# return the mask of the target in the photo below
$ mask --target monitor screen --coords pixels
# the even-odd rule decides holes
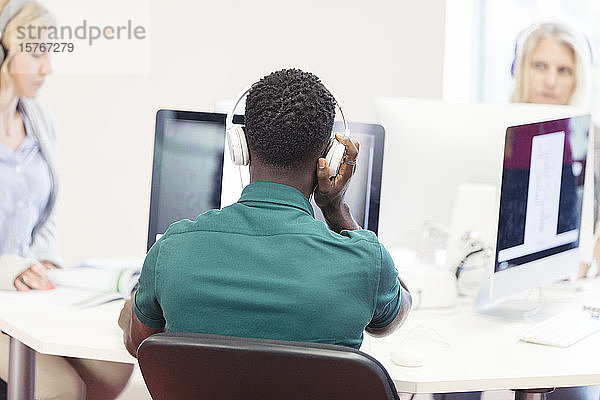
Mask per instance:
[[[506,134],[500,198],[495,267],[495,272],[503,271],[513,267],[541,259],[576,248],[579,244],[589,126],[589,116],[576,117],[509,127]]]
[[[151,198],[147,248],[149,249],[173,222],[183,219],[195,220],[198,215],[208,210],[221,207],[224,174],[223,170],[225,139],[225,114],[164,110],[157,112],[153,166]],[[384,131],[381,125],[350,123],[351,135],[361,143],[356,172],[346,194],[346,200],[354,217],[361,226],[377,233],[379,214],[384,137]],[[320,210],[313,203],[316,219],[324,220]],[[227,187],[239,187],[239,182],[228,182]],[[235,123],[243,123],[243,117],[236,115]],[[341,124],[336,123],[334,131],[341,131]],[[228,154],[225,162],[230,163]]]
[[[191,219],[208,210],[220,207],[222,168],[224,153],[224,130],[225,116],[221,114],[191,112],[167,110],[160,110],[157,114],[154,150],[151,198],[148,238],[148,249],[172,223],[185,218]]]

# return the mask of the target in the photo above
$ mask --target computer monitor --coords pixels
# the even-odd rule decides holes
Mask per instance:
[[[478,297],[476,307],[483,312],[509,316],[514,310],[518,315],[522,310],[501,309],[498,301],[525,290],[549,284],[576,274],[580,259],[579,250],[586,163],[589,143],[590,115],[567,118],[509,127],[506,132],[501,183],[494,264]]]
[[[433,99],[426,99],[381,97],[374,100],[375,120],[382,124],[386,131],[386,141],[383,173],[379,236],[388,248],[403,247],[418,249],[424,240],[424,228],[428,222],[453,229],[452,219],[459,185],[463,183],[493,186],[492,193],[499,193],[498,184],[501,172],[505,132],[507,127],[537,121],[568,117],[577,114],[578,110],[571,107],[529,104],[513,104],[447,103]],[[495,241],[495,220],[491,217],[488,237],[483,238],[489,242]],[[446,243],[437,243],[443,248]],[[460,228],[468,228],[467,223]]]
[[[193,219],[198,215],[210,209],[220,208],[222,177],[222,168],[224,156],[224,133],[225,115],[209,113],[169,110],[158,110],[156,119],[151,197],[147,248],[149,249],[173,222],[186,218]]]
[[[238,170],[232,165],[228,154],[224,158],[225,140],[225,114],[168,110],[158,110],[156,118],[156,124],[148,237],[148,250],[172,223],[182,219],[194,219],[203,212],[230,204],[238,199],[242,189]],[[377,233],[379,218],[379,211],[384,143],[384,130],[380,125],[356,123],[349,123],[353,137],[359,140],[361,144],[356,173],[352,179],[346,195],[346,200],[354,217],[361,226]],[[316,218],[324,220],[318,207],[314,206]],[[243,116],[236,116],[233,120],[237,123],[243,123]],[[341,126],[337,121],[333,131],[339,131]]]

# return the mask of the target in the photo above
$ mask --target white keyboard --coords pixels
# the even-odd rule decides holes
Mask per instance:
[[[556,315],[535,325],[520,333],[519,338],[524,341],[529,342],[560,347],[567,347],[600,330],[600,319],[597,314],[595,316],[588,311],[575,312]]]

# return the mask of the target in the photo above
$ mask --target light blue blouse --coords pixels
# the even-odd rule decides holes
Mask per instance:
[[[27,253],[32,240],[32,231],[42,215],[49,199],[52,188],[52,179],[49,167],[41,152],[39,144],[33,133],[29,120],[19,107],[25,126],[26,136],[23,142],[15,152],[0,143],[0,254],[15,254],[23,256]]]

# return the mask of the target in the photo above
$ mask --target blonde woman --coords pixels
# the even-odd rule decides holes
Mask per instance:
[[[23,52],[21,44],[28,42],[43,42],[44,38],[22,38],[18,28],[30,26],[51,26],[53,21],[48,12],[35,1],[0,0],[0,29],[2,33],[0,53],[0,289],[27,291],[34,289],[50,289],[54,287],[46,273],[46,269],[58,267],[61,261],[57,251],[54,217],[58,180],[56,167],[55,128],[51,117],[34,99],[51,69],[48,52]],[[114,399],[127,383],[133,367],[129,365],[36,354],[36,399]],[[0,379],[6,382],[8,373],[9,338],[0,332]]]
[[[589,48],[585,40],[578,37],[564,26],[554,23],[544,23],[531,27],[522,34],[516,45],[515,59],[513,63],[512,70],[515,80],[515,85],[512,97],[513,102],[583,106],[586,102],[588,93],[587,72],[590,57]]]

